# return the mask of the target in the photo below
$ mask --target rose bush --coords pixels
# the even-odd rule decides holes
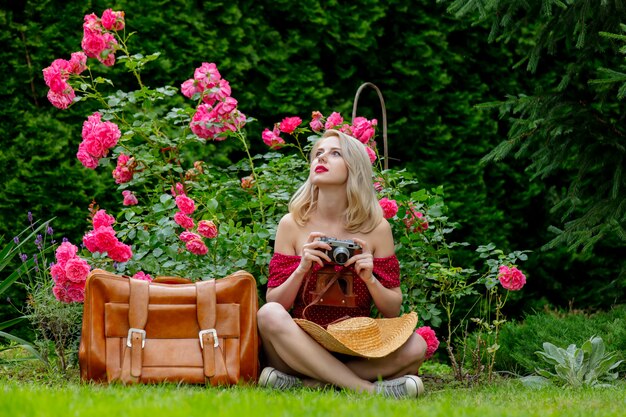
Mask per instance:
[[[365,145],[376,174],[374,182],[385,216],[391,224],[403,273],[404,311],[416,310],[422,320],[437,328],[441,323],[441,303],[445,298],[475,295],[474,284],[496,281],[493,271],[506,262],[512,265],[523,258],[521,251],[487,263],[488,272],[482,275],[476,271],[453,266],[452,255],[456,243],[445,240],[456,225],[447,218],[442,186],[428,191],[406,170],[382,169],[376,143],[377,120],[358,116],[348,123],[339,112],[332,112],[326,117],[319,111],[313,111],[308,125],[297,115],[285,115],[275,124],[249,139],[246,128],[254,119],[244,115],[237,106],[236,91],[222,75],[215,63],[205,62],[195,69],[191,78],[180,76],[180,89],[172,86],[152,88],[142,81],[141,70],[160,55],[130,54],[125,12],[106,9],[100,18],[93,13],[84,17],[82,51],[72,53],[70,60],[57,59],[43,72],[51,104],[63,110],[76,108],[81,112],[81,102],[89,100],[97,102],[100,110],[86,115],[81,140],[77,147],[77,158],[86,168],[111,170],[111,183],[120,193],[119,201],[93,202],[89,207],[91,223],[83,238],[84,250],[65,242],[51,270],[56,283],[63,271],[72,283],[82,282],[89,265],[147,280],[159,275],[177,275],[197,279],[220,278],[239,269],[246,269],[256,277],[260,291],[267,280],[267,269],[272,253],[272,241],[280,217],[286,213],[288,200],[307,175],[308,152],[312,142],[326,129],[333,128],[354,136]],[[96,75],[99,64],[125,68],[137,81],[137,90],[126,92],[115,90],[113,81]],[[232,141],[245,158],[224,167],[211,162],[222,141]],[[264,142],[269,152],[252,156],[249,140]],[[428,327],[423,331],[431,342],[431,356],[437,339]],[[61,301],[78,301],[77,297],[58,295]]]

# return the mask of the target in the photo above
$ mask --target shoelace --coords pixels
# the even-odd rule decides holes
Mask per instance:
[[[395,398],[393,399],[405,398],[408,394],[406,384],[408,379],[404,378],[399,378],[394,380],[388,381],[383,381],[377,384],[377,392],[382,394],[386,397]]]
[[[276,379],[273,385],[274,388],[279,389],[289,389],[298,385],[300,382],[299,378],[289,375],[283,373],[275,370],[276,374]]]

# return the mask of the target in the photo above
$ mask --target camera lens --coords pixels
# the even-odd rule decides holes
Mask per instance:
[[[335,263],[342,265],[346,263],[347,262],[349,258],[349,254],[350,254],[348,249],[342,246],[338,246],[340,247],[336,247],[333,251],[333,256]]]

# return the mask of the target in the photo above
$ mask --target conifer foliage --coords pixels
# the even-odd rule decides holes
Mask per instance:
[[[570,249],[590,253],[599,241],[612,241],[614,246],[622,246],[626,240],[626,177],[624,173],[626,146],[626,130],[623,98],[626,93],[623,55],[626,51],[622,20],[626,20],[626,2],[621,0],[438,0],[448,4],[448,11],[459,17],[491,22],[490,41],[508,42],[513,39],[527,46],[515,68],[525,64],[534,91],[515,91],[502,102],[486,103],[480,107],[498,108],[502,120],[508,123],[508,137],[483,158],[483,163],[500,160],[510,155],[528,160],[527,169],[538,179],[551,186],[554,198],[553,211],[561,216],[562,224],[553,227],[556,236],[546,247],[566,244]]]

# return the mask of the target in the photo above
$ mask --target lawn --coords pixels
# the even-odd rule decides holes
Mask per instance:
[[[316,391],[305,389],[289,392],[279,392],[252,387],[240,387],[220,389],[191,386],[162,385],[156,386],[102,386],[73,383],[28,382],[0,379],[0,416],[119,416],[204,416],[217,415],[221,417],[258,416],[406,416],[450,417],[459,416],[567,416],[602,417],[623,416],[626,409],[626,386],[622,383],[614,389],[566,389],[554,388],[538,390],[524,387],[517,381],[509,380],[490,386],[475,388],[457,388],[433,389],[417,400],[391,400],[336,391]]]

